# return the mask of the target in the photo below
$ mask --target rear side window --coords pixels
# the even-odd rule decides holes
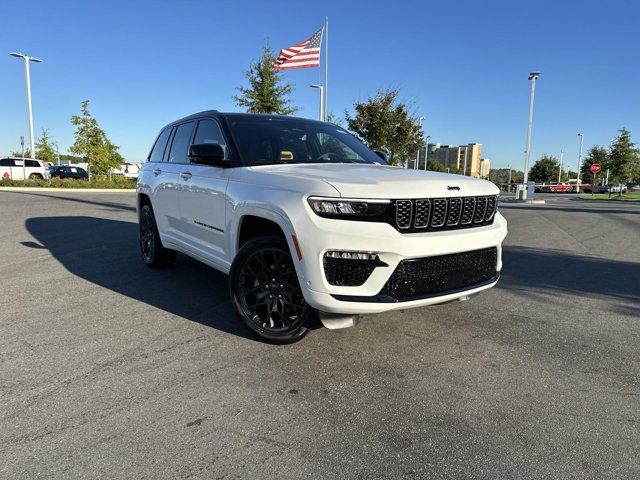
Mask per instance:
[[[166,146],[171,130],[171,128],[165,128],[160,134],[157,139],[155,144],[149,156],[149,162],[162,162],[163,156]]]
[[[191,136],[195,122],[189,122],[178,126],[174,135],[169,155],[168,161],[172,163],[187,163],[188,152],[188,148],[190,144]]]
[[[11,159],[7,158],[2,158],[4,159],[0,159],[0,166],[13,166],[13,163]]]

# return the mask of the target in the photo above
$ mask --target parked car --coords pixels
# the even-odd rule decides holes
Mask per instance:
[[[82,180],[88,180],[88,175],[87,171],[80,167],[66,166],[58,166],[60,165],[51,167],[51,178],[58,178],[62,179],[67,178]]]
[[[3,178],[15,180],[24,180],[25,178],[35,180],[42,180],[50,178],[49,173],[45,165],[46,162],[35,159],[26,159],[11,157],[0,158],[0,178]]]
[[[392,167],[343,128],[329,123],[276,115],[235,114],[207,111],[175,121],[162,129],[141,171],[137,185],[137,209],[139,221],[139,244],[144,262],[151,267],[166,267],[174,263],[179,251],[228,274],[233,308],[246,327],[267,341],[282,343],[297,341],[307,333],[311,321],[318,316],[329,329],[356,325],[359,314],[383,312],[465,299],[496,284],[501,270],[501,244],[507,233],[507,222],[497,211],[498,189],[492,182],[457,175]]]
[[[558,183],[559,182],[554,182],[547,185],[543,185],[541,188],[541,192],[552,193],[566,193],[570,192],[574,189],[570,184],[562,182]]]
[[[628,190],[626,185],[618,184],[607,184],[609,185],[604,185],[599,187],[598,190],[599,193],[624,193]]]
[[[626,186],[628,191],[636,191],[640,190],[640,184],[638,183],[627,183]]]

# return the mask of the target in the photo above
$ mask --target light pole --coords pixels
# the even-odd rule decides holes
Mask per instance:
[[[523,193],[522,200],[526,200],[527,194],[528,176],[531,138],[532,125],[533,119],[533,112],[535,88],[535,81],[541,73],[535,71],[530,73],[528,78],[531,82],[530,95],[530,101],[527,133],[525,154],[524,177],[523,181],[525,189]]]
[[[562,169],[563,161],[563,157],[564,151],[562,148],[560,158],[560,164],[558,178],[558,183],[562,182],[561,181]]]
[[[425,119],[424,115],[417,118],[418,122],[418,126],[421,128],[422,128],[422,124]],[[416,169],[418,169],[419,157],[419,148],[418,151],[416,155],[416,159],[414,167],[414,171]]]
[[[31,99],[30,72],[29,63],[34,62],[41,63],[43,60],[20,53],[12,52],[9,55],[19,58],[23,58],[25,67],[26,92],[29,124],[30,142],[30,156],[33,160],[35,157],[35,150],[33,130],[33,123]]]
[[[577,133],[580,138],[580,143],[578,161],[578,165],[576,183],[576,192],[579,192],[579,185],[581,176],[580,172],[581,166],[581,160],[583,145],[583,137],[584,139],[583,133]]]
[[[429,149],[429,139],[432,137],[429,135],[428,134],[425,138],[425,144],[426,142],[425,151],[425,165],[424,170],[426,171],[427,169],[427,165]]]
[[[320,93],[320,99],[319,116],[319,120],[322,121],[326,121],[326,118],[324,110],[324,85],[320,84],[311,84],[310,87],[319,89]]]

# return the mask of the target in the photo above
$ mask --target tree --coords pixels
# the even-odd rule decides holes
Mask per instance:
[[[13,150],[10,154],[12,157],[17,158],[22,158],[23,154],[22,150]],[[30,153],[30,149],[25,149],[24,152],[24,158],[29,158],[31,157]]]
[[[430,159],[427,162],[426,169],[431,171],[442,172],[446,172],[446,168],[440,163],[434,160]]]
[[[610,170],[610,181],[613,183],[621,183],[628,182],[634,175],[634,171],[637,166],[637,152],[634,148],[635,143],[631,142],[630,133],[624,128],[622,128],[618,137],[613,142],[610,149],[608,165],[607,166]]]
[[[539,160],[538,159],[530,170],[529,175],[529,179],[538,183],[548,183],[556,181],[557,183],[560,166],[557,158],[553,156],[544,154]]]
[[[51,163],[55,163],[57,159],[57,145],[50,136],[48,129],[43,128],[42,131],[41,136],[35,140],[35,158]]]
[[[71,123],[77,127],[74,144],[69,148],[69,152],[80,156],[88,163],[92,173],[97,174],[106,174],[110,168],[118,168],[123,162],[123,158],[118,152],[119,147],[113,144],[107,137],[105,132],[100,128],[96,119],[92,117],[88,109],[89,100],[82,101],[82,107],[81,115],[75,115],[71,117]]]
[[[398,101],[399,91],[394,89],[380,90],[374,96],[363,102],[358,102],[354,104],[355,113],[352,117],[347,111],[345,117],[349,129],[358,136],[373,150],[387,150],[390,154],[390,164],[397,165],[414,158],[420,148],[425,145],[422,129],[410,114],[408,105]]]
[[[606,170],[609,166],[609,153],[606,148],[599,146],[594,146],[589,149],[587,156],[585,158],[580,171],[581,178],[586,179],[592,179],[593,175],[590,169],[591,165],[596,163],[601,165],[602,172]],[[591,182],[584,179],[585,183],[589,183]]]
[[[245,75],[249,83],[248,89],[241,86],[236,89],[241,93],[233,97],[237,105],[246,108],[248,113],[257,113],[291,115],[299,109],[291,105],[288,96],[295,90],[292,84],[284,83],[280,73],[274,66],[275,56],[269,45],[265,43],[261,58],[251,64]]]

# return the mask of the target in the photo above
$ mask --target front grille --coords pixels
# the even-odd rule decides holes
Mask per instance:
[[[337,286],[360,286],[364,284],[376,267],[376,263],[372,262],[325,258],[324,261],[324,267],[325,275],[329,284]]]
[[[401,261],[378,295],[390,296],[399,300],[436,294],[445,294],[446,292],[469,288],[487,281],[496,276],[497,258],[497,248],[493,247],[485,249],[453,254]]]
[[[392,224],[402,233],[430,230],[444,230],[475,227],[487,225],[492,223],[496,213],[498,204],[496,196],[479,196],[473,197],[436,198],[432,199],[406,199],[393,201],[390,205],[387,218],[393,219]]]

